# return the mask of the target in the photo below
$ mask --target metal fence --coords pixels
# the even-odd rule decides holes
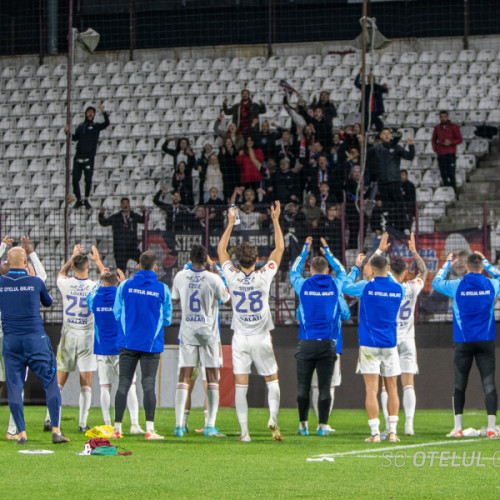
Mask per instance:
[[[418,316],[419,321],[451,321],[451,304],[448,299],[432,291],[432,278],[444,262],[447,254],[453,252],[459,256],[459,260],[450,273],[450,277],[461,277],[465,272],[465,257],[473,251],[482,251],[495,262],[500,248],[500,226],[497,215],[500,211],[500,203],[484,203],[461,205],[457,202],[448,205],[430,204],[417,204],[414,211],[408,212],[408,205],[394,206],[389,209],[368,203],[361,230],[359,212],[345,204],[316,220],[307,217],[301,208],[285,205],[282,210],[281,225],[285,236],[286,248],[279,272],[272,286],[270,302],[276,324],[295,324],[296,298],[287,275],[292,263],[301,250],[305,237],[312,235],[315,239],[313,253],[319,253],[319,237],[325,237],[334,253],[342,260],[348,271],[353,266],[359,248],[368,254],[376,250],[381,232],[388,230],[391,238],[391,258],[401,258],[408,263],[408,278],[414,277],[414,261],[406,246],[409,229],[415,231],[417,246],[430,271],[426,286],[420,297]],[[70,209],[68,218],[70,251],[75,243],[81,243],[88,252],[92,245],[96,245],[106,267],[115,268],[116,252],[133,255],[145,249],[153,249],[158,256],[159,278],[170,286],[175,275],[188,260],[193,243],[203,243],[208,249],[211,257],[216,258],[219,239],[225,227],[225,205],[184,207],[173,216],[172,204],[166,202],[165,211],[155,206],[147,208],[144,223],[137,226],[137,247],[120,248],[116,242],[120,228],[104,227],[99,222],[99,210]],[[62,300],[56,286],[56,277],[64,262],[64,209],[59,202],[53,202],[52,208],[25,207],[0,211],[0,235],[10,235],[18,243],[23,235],[29,236],[47,272],[47,285],[54,300],[53,306],[43,311],[46,323],[59,323],[62,318]],[[234,229],[229,245],[229,254],[240,241],[248,240],[259,248],[257,266],[261,266],[274,248],[274,238],[268,205],[256,205],[253,212],[240,211],[241,225]],[[126,276],[131,276],[137,268],[137,263],[130,258],[125,270]],[[229,309],[221,308],[221,324],[229,324],[231,315]],[[357,303],[351,301],[353,321],[356,321]],[[97,269],[91,269],[90,277],[98,280]],[[118,205],[115,210],[109,208],[103,215],[119,212]],[[174,313],[174,322],[179,322],[179,312]],[[141,214],[137,207],[131,207],[136,213]],[[395,220],[399,227],[393,226]]]

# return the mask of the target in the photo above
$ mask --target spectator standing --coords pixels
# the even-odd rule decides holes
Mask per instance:
[[[284,158],[288,159],[291,166],[293,168],[298,157],[297,148],[293,141],[289,130],[286,129],[282,131],[280,139],[276,141],[276,160],[278,164]]]
[[[459,199],[456,184],[456,178],[455,174],[456,168],[456,146],[462,143],[462,138],[459,126],[453,123],[449,120],[447,111],[443,110],[439,113],[440,123],[435,126],[432,137],[432,146],[438,157],[438,163],[444,187],[445,186],[450,186],[454,189],[457,199]]]
[[[261,227],[261,223],[267,218],[266,214],[256,211],[254,206],[251,201],[246,201],[241,208],[240,217],[241,225],[240,223],[240,228],[242,231],[253,230],[259,230]]]
[[[266,112],[266,107],[263,101],[261,100],[257,103],[253,102],[250,97],[250,92],[244,88],[241,93],[241,102],[230,107],[227,106],[228,99],[223,100],[223,110],[225,115],[232,115],[232,121],[237,125],[239,133],[244,136],[250,132],[250,128],[254,119],[258,119],[259,115]]]
[[[199,159],[196,162],[199,179],[200,192],[199,193],[199,204],[203,203],[205,194],[204,189],[204,184],[205,184],[207,168],[208,168],[209,158],[213,151],[212,145],[210,143],[206,143],[204,146]],[[208,192],[207,195],[208,198]]]
[[[375,171],[377,172],[378,189],[381,197],[384,208],[389,212],[389,218],[388,223],[400,231],[404,231],[404,211],[403,198],[401,190],[401,179],[400,164],[401,158],[412,161],[415,155],[414,139],[408,138],[409,151],[405,149],[401,146],[392,142],[392,133],[388,128],[384,128],[380,134],[381,144],[373,148],[374,159],[376,163]]]
[[[193,183],[191,171],[186,165],[185,161],[180,161],[178,165],[175,168],[175,172],[172,178],[172,190],[181,193],[182,198],[186,204],[186,205],[191,206],[194,204]]]
[[[203,202],[205,203],[209,198],[211,189],[215,187],[219,193],[223,194],[223,175],[220,166],[219,162],[218,157],[215,153],[211,153],[208,158],[208,164],[206,168],[205,175],[205,180],[203,186]]]
[[[174,161],[174,167],[177,167],[180,162],[183,161],[187,168],[185,169],[191,173],[196,165],[196,159],[194,154],[191,148],[188,138],[183,137],[178,140],[175,150],[168,147],[170,140],[169,138],[166,138],[162,148],[163,151],[173,157]]]
[[[284,205],[289,202],[300,203],[301,199],[300,186],[300,180],[297,174],[290,169],[290,162],[286,157],[281,159],[279,163],[280,167],[273,175],[272,180],[272,196],[273,200],[278,200]]]
[[[239,168],[236,164],[237,150],[229,137],[220,149],[219,155],[218,155],[220,167],[223,178],[223,192],[225,200],[229,200],[234,190],[240,183],[240,177]]]
[[[214,229],[219,230],[223,228],[224,223],[223,216],[223,212],[227,204],[219,197],[219,193],[216,187],[212,187],[209,192],[209,199],[205,202],[205,206],[209,213],[209,218],[210,232]]]
[[[343,260],[342,230],[341,217],[341,204],[333,204],[328,206],[326,216],[322,214],[318,222],[317,233],[324,236],[325,239],[330,242],[330,246],[334,254],[341,260]]]
[[[380,133],[385,125],[380,118],[383,114],[385,110],[384,107],[383,94],[388,93],[388,88],[386,84],[381,85],[376,83],[376,79],[374,75],[370,74],[368,78],[368,82],[365,87],[365,126],[367,131],[369,130],[368,125],[371,120],[371,125],[375,125],[376,130]],[[361,75],[359,73],[355,80],[355,85],[358,89],[362,89]],[[362,107],[360,102],[359,110],[361,111]]]
[[[111,225],[113,236],[113,248],[116,266],[120,270],[125,274],[128,260],[132,260],[138,263],[140,254],[138,236],[138,224],[143,224],[145,221],[146,207],[142,206],[140,208],[142,215],[135,212],[131,211],[129,198],[123,197],[120,203],[121,211],[111,215],[105,218],[105,208],[101,208],[98,220],[100,225],[106,227]]]
[[[316,241],[315,237],[320,234],[318,231],[318,223],[322,215],[321,208],[316,205],[316,198],[314,194],[311,193],[306,195],[305,199],[305,203],[301,210],[305,215],[306,229],[306,233],[313,236],[313,241]]]
[[[240,178],[241,184],[248,188],[252,188],[255,192],[260,187],[260,183],[262,180],[262,176],[260,172],[261,165],[264,160],[264,156],[262,150],[258,149],[254,149],[254,142],[251,136],[247,136],[245,142],[244,148],[240,150],[239,154],[236,158],[236,163],[240,168]]]
[[[163,185],[153,198],[153,203],[166,213],[166,231],[180,232],[184,231],[189,226],[190,213],[188,207],[182,204],[182,198],[180,192],[174,192],[172,195],[172,204],[166,203],[160,200],[162,194],[168,189]]]
[[[103,104],[99,104],[98,109],[103,113],[104,122],[94,123],[96,111],[94,107],[88,106],[85,112],[85,121],[79,124],[72,136],[72,140],[77,142],[75,155],[73,160],[72,179],[73,189],[76,199],[74,209],[83,206],[89,210],[91,207],[89,200],[91,189],[94,164],[100,132],[110,125],[108,113],[106,112]],[[81,201],[81,193],[79,184],[83,172],[85,183],[84,199]],[[66,134],[70,134],[70,126],[66,125],[64,129]]]
[[[118,345],[120,349],[119,360],[119,368],[120,378],[115,400],[115,420],[113,437],[121,437],[122,431],[122,421],[127,401],[127,397],[138,362],[141,366],[141,380],[143,391],[143,404],[146,415],[146,440],[153,440],[164,439],[154,430],[154,421],[156,405],[155,387],[160,355],[164,349],[164,327],[171,325],[172,315],[171,293],[167,285],[158,281],[156,273],[157,268],[155,252],[147,251],[140,255],[139,269],[133,278],[124,281],[119,285],[114,305],[114,314],[117,321],[122,323],[124,336],[118,338]]]
[[[412,182],[408,180],[408,172],[404,168],[401,172],[401,188],[403,200],[405,207],[405,232],[410,232],[414,217],[415,217],[416,201],[416,190],[415,186]]]
[[[221,114],[214,124],[214,130],[215,134],[219,136],[222,140],[222,144],[226,145],[229,138],[234,147],[238,152],[244,145],[244,137],[239,133],[237,125],[233,122],[229,125],[227,130],[222,128],[222,121],[224,117],[224,114]]]
[[[321,108],[325,117],[330,123],[337,115],[337,111],[334,102],[330,99],[330,95],[328,91],[322,91],[319,96],[318,102],[315,95],[310,107],[315,110]]]
[[[265,162],[271,157],[275,157],[276,151],[276,142],[279,138],[279,133],[275,130],[271,130],[268,120],[263,120],[259,128],[259,119],[257,118],[253,120],[250,132],[255,141],[256,147],[263,150]]]

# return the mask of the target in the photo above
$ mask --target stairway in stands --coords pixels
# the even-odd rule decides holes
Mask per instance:
[[[436,222],[435,230],[454,230],[478,227],[482,226],[483,214],[483,203],[487,202],[488,223],[494,228],[500,219],[500,139],[491,140],[489,153],[478,160],[477,168],[471,171],[467,181],[460,189],[460,200],[446,207],[446,215]]]

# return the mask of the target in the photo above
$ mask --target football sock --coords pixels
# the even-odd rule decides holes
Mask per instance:
[[[496,415],[487,415],[488,423],[488,429],[490,429],[494,430],[496,425]]]
[[[207,426],[210,427],[214,427],[218,409],[219,403],[219,383],[208,383],[207,390],[207,413],[208,411]]]
[[[83,427],[87,427],[87,420],[91,403],[91,387],[87,386],[82,386],[81,388],[79,404],[80,409],[79,414],[79,426]]]
[[[389,422],[388,424],[389,416],[387,406],[388,399],[388,395],[386,390],[385,387],[382,387],[380,398],[381,402],[381,405],[384,417],[385,423],[385,430],[389,429]]]
[[[397,434],[397,427],[398,421],[399,419],[397,415],[395,416],[389,416],[388,418],[389,428],[389,432],[393,434]]]
[[[277,415],[279,410],[280,402],[280,389],[278,380],[274,380],[267,383],[268,393],[268,402],[270,414],[270,417],[277,421]]]
[[[133,426],[139,424],[139,419],[138,415],[139,411],[139,406],[136,389],[136,384],[132,383],[127,396],[127,405],[129,412],[131,423]]]
[[[118,432],[121,433],[122,431],[122,423],[120,422],[115,422],[114,427],[114,432]]]
[[[332,387],[330,389],[331,401],[329,414],[331,414],[334,405],[335,389],[336,388]]]
[[[235,404],[237,416],[241,429],[241,435],[248,433],[248,406],[247,397],[248,385],[242,385],[236,384],[235,389]]]
[[[319,412],[318,407],[319,391],[318,386],[312,386],[312,395],[311,393],[312,404],[316,417],[319,421]]]
[[[416,396],[414,386],[408,385],[403,388],[403,405],[405,412],[406,419],[405,424],[408,427],[413,427],[413,421],[415,412],[416,402]]]
[[[379,425],[380,427],[380,420],[377,418],[373,419],[368,420],[368,424],[370,428],[371,432],[371,435],[375,435],[380,434]]]
[[[208,410],[204,410],[204,425],[207,426],[208,418]]]
[[[454,415],[454,430],[462,430],[462,414],[458,415]]]
[[[175,397],[175,413],[176,427],[182,427],[183,425],[184,412],[187,398],[188,394],[189,385],[184,383],[178,382]]]
[[[301,421],[299,425],[299,429],[302,430],[308,430],[308,422],[306,421]]]
[[[184,411],[183,420],[183,427],[187,427],[188,423],[188,419],[190,414],[190,410],[186,410]]]
[[[146,421],[146,432],[149,433],[154,432],[154,421]]]
[[[110,408],[110,391],[111,385],[105,384],[106,385],[101,385],[100,390],[101,388],[100,399],[101,407],[103,418],[105,425],[111,425]]]

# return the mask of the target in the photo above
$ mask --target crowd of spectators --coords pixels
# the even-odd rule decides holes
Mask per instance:
[[[399,144],[401,138],[382,123],[383,94],[387,92],[387,86],[377,84],[372,76],[367,82],[367,102],[368,143],[364,145],[359,122],[333,130],[332,120],[337,114],[335,104],[324,90],[308,104],[300,95],[293,107],[286,92],[282,103],[292,120],[290,128],[284,128],[261,116],[267,109],[263,102],[253,102],[247,89],[242,91],[241,102],[230,107],[225,100],[221,115],[214,125],[214,144],[206,144],[197,159],[187,138],[167,139],[161,149],[173,157],[175,170],[170,186],[166,185],[155,195],[154,203],[167,213],[167,230],[206,230],[206,223],[202,223],[202,213],[212,232],[223,229],[225,212],[228,205],[235,204],[240,208],[241,231],[267,228],[269,224],[268,207],[277,199],[285,208],[282,214],[288,249],[309,235],[331,235],[332,241],[339,242],[336,251],[340,256],[342,249],[357,249],[360,226],[359,200],[362,196],[365,201],[365,226],[378,235],[390,227],[402,233],[409,233],[414,217],[416,200],[415,187],[408,179],[408,172],[401,170],[400,159],[413,160],[416,148],[411,138],[405,146]],[[363,176],[360,151],[366,145],[366,166]],[[172,204],[163,200],[165,190],[173,193]],[[225,115],[232,117],[229,126],[223,126]],[[359,76],[354,83],[358,88],[361,84]],[[341,217],[345,217],[345,224],[341,224]]]

